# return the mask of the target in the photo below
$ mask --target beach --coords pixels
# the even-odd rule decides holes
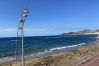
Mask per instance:
[[[76,35],[78,36],[74,35],[75,36],[71,35],[69,36],[62,37],[58,36],[49,36],[33,37],[27,37],[23,38],[25,39],[25,48],[24,52],[25,50],[25,54],[24,56],[26,61],[25,61],[27,66],[45,66],[47,64],[51,66],[56,66],[54,65],[58,66],[56,65],[67,66],[63,64],[65,64],[65,63],[69,66],[70,64],[70,66],[74,65],[73,66],[78,64],[86,60],[87,59],[83,59],[83,58],[87,58],[88,59],[93,56],[94,56],[94,55],[98,50],[97,46],[98,42],[96,42],[96,36],[98,35]],[[14,52],[15,45],[16,41],[15,38],[3,38],[4,39],[6,39],[2,41],[2,38],[0,39],[3,43],[4,44],[1,44],[2,47],[5,46],[3,51],[1,51],[0,50],[1,54],[0,63],[1,66],[3,65],[7,65],[7,66],[11,65],[16,66],[16,61],[17,63],[17,64],[21,64],[21,55],[17,54],[19,55],[15,55],[13,54]],[[5,53],[5,56],[2,57],[3,52]],[[31,40],[29,39],[33,39],[33,41]],[[5,42],[5,40],[7,41],[9,42]],[[95,48],[96,50],[93,49]],[[8,54],[11,53],[12,53],[12,54]],[[68,43],[69,41],[69,45]]]
[[[84,62],[92,57],[93,57],[98,54],[99,54],[98,50],[99,52],[99,45],[97,44],[95,45],[91,45],[87,47],[84,47],[80,48],[77,50],[73,52],[63,52],[57,53],[43,57],[38,57],[32,58],[29,56],[27,56],[31,58],[26,59],[25,64],[26,62],[26,66],[45,66],[47,64],[50,66],[76,66],[76,65],[81,63]],[[12,61],[12,62],[4,64],[1,64],[1,66],[10,66],[8,65],[16,66],[16,62],[14,61]],[[21,63],[19,59],[17,62],[19,65]]]

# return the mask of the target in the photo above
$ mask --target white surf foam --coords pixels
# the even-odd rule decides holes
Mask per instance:
[[[63,49],[75,47],[85,45],[87,43],[81,43],[79,44],[68,46],[61,47],[51,48],[50,51],[58,50]]]

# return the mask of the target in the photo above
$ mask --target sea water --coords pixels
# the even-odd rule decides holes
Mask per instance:
[[[62,36],[59,35],[55,36],[38,36],[24,37],[24,48],[25,54],[32,53],[32,54],[39,53],[43,51],[54,51],[63,49],[68,50],[74,51],[75,48],[77,48],[77,46],[85,46],[89,45],[94,44],[94,43],[96,40],[97,35],[72,35]],[[0,38],[0,57],[5,57],[14,55],[16,50],[16,45],[17,47],[17,53],[20,49],[21,52],[21,45],[20,41],[21,41],[19,37],[16,41],[16,37],[3,37],[5,38]],[[66,48],[68,49],[65,49]]]

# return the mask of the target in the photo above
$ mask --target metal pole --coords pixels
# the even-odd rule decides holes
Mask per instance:
[[[21,31],[22,43],[22,66],[25,66],[24,55],[24,27],[23,29],[24,25],[23,23],[22,30],[21,29],[22,33]]]
[[[98,43],[98,33],[97,36],[96,42]]]
[[[28,9],[24,9],[23,13],[20,19],[18,30],[18,32],[21,32],[21,42],[22,48],[21,46],[22,50],[21,53],[22,51],[22,64],[20,65],[25,66],[25,62],[24,53],[24,25],[25,19],[28,15],[29,10]]]
[[[99,43],[98,45],[99,41],[99,33],[96,35],[98,35],[97,38],[97,51],[99,48]]]
[[[81,61],[83,64],[83,50],[81,46]]]
[[[25,19],[28,15],[28,11],[30,11],[28,9],[24,9],[22,17],[22,27],[21,31],[22,43],[22,66],[25,66],[25,62],[24,53],[24,25]]]

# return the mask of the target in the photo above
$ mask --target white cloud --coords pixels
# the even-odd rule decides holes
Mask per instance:
[[[3,28],[5,29],[0,29],[0,32],[16,32],[16,28]]]
[[[75,30],[70,28],[69,30],[66,28],[38,28],[28,27],[26,28],[25,26],[24,31],[25,31],[25,35],[29,36],[36,35],[48,35],[52,34],[50,35],[56,34],[60,34],[70,30],[70,31],[73,30]],[[17,28],[5,28],[1,29],[0,27],[0,36],[16,36],[17,32]]]
[[[40,32],[44,33],[48,33],[59,32],[63,32],[71,30],[76,30],[72,28],[69,29],[65,28],[32,28],[26,27],[28,28],[24,28],[25,33],[42,33]],[[5,28],[1,29],[0,27],[0,33],[16,33],[17,32],[17,28]]]
[[[41,29],[37,28],[25,28],[24,31],[27,32],[40,32],[48,30],[46,29],[39,28]],[[0,29],[0,32],[17,32],[17,28],[3,28],[5,29]]]
[[[25,31],[37,32],[42,32],[47,31],[47,29],[37,28],[33,28],[27,29],[26,27]]]

